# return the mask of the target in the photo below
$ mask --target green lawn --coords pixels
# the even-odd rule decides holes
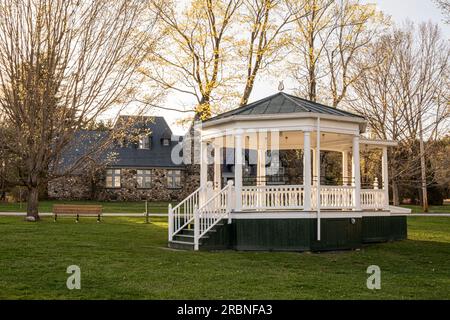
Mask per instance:
[[[374,245],[358,251],[315,254],[308,253],[218,252],[192,252],[171,250],[166,247],[167,224],[163,218],[153,219],[154,223],[146,225],[142,219],[121,217],[107,218],[99,225],[94,219],[84,218],[77,224],[67,217],[54,224],[49,217],[38,223],[27,223],[18,217],[2,217],[0,221],[0,299],[321,299],[450,299],[450,218],[420,217],[408,217],[409,231],[409,240],[400,242]],[[373,264],[380,265],[382,290],[372,291],[366,288],[366,268]],[[81,290],[69,291],[66,287],[66,267],[74,264],[81,267]]]
[[[449,213],[450,215],[450,205],[443,205],[441,206],[430,206],[429,209],[429,213]],[[412,213],[423,213],[423,210],[421,206],[415,205],[402,205],[402,207],[412,209]]]
[[[98,204],[103,206],[103,212],[110,213],[141,213],[145,212],[145,201],[137,202],[109,202],[87,201],[40,201],[39,206],[39,212],[52,212],[52,206],[55,204]],[[0,202],[0,212],[26,212],[26,203],[18,204],[20,203],[4,203]],[[168,202],[148,202],[149,212],[154,213],[167,213]]]

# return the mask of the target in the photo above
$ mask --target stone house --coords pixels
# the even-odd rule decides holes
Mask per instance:
[[[50,199],[71,200],[130,201],[148,200],[153,201],[180,201],[199,187],[199,172],[195,166],[174,163],[171,156],[173,147],[179,143],[180,139],[172,135],[172,131],[163,117],[139,117],[135,124],[133,133],[134,137],[126,137],[114,142],[90,164],[88,160],[83,160],[86,164],[69,175],[66,174],[49,182],[48,187],[48,195]],[[65,167],[83,157],[89,150],[99,144],[107,136],[109,132],[91,131],[78,132],[73,143],[66,148],[61,158],[61,167]],[[127,120],[132,116],[121,116],[118,120]]]

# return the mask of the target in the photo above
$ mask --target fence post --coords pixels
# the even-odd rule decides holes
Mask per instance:
[[[231,219],[231,215],[233,199],[233,181],[231,180],[228,181],[227,200],[227,210],[228,220],[228,224],[231,224],[232,220]]]
[[[148,202],[146,199],[145,203],[145,207],[146,221],[147,225],[149,222],[149,217],[148,206]]]
[[[200,221],[199,214],[199,210],[197,209],[195,209],[194,214],[194,250],[197,251],[199,250],[199,232],[200,224],[199,226]]]
[[[173,213],[172,206],[170,203],[168,206],[168,235],[169,241],[172,241],[173,239],[173,221],[174,217]]]

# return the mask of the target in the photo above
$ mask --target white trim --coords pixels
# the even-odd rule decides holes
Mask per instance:
[[[221,190],[222,188],[222,183],[221,185],[222,179],[221,175],[222,163],[222,150],[219,146],[215,145],[214,148],[214,186],[213,186],[216,191],[216,189]]]
[[[307,212],[299,211],[297,212],[254,212],[256,213],[248,212],[235,212],[231,213],[231,218],[234,219],[317,219],[317,212]],[[362,218],[362,213],[353,211],[343,212],[337,212],[321,212],[321,219],[351,218]]]
[[[389,207],[389,181],[388,156],[387,147],[383,147],[382,150],[382,179],[384,195],[385,207],[387,210]]]
[[[317,219],[317,212],[313,211],[309,212],[299,211],[293,212],[284,212],[282,211],[278,212],[274,211],[256,212],[232,212],[230,215],[231,219],[253,219],[257,220],[262,219]],[[409,215],[405,213],[396,213],[394,214],[388,211],[365,211],[361,212],[355,211],[330,211],[326,212],[322,211],[321,214],[321,219],[352,218],[375,217],[403,216]]]
[[[208,165],[207,146],[207,142],[205,141],[201,141],[200,152],[201,157],[200,164],[200,187],[205,189],[207,181],[208,177],[207,178]]]
[[[359,145],[360,138],[359,136],[355,136],[353,137],[352,160],[352,175],[354,180],[353,183],[355,188],[354,191],[354,206],[357,212],[361,210],[361,194],[360,196],[361,188],[360,163],[360,143]]]
[[[411,214],[412,210],[407,208],[400,207],[394,206],[389,206],[389,209],[391,213],[398,215]]]
[[[345,187],[348,183],[349,174],[348,165],[349,153],[346,151],[342,151],[342,176],[343,184]]]
[[[244,127],[242,123],[234,123],[234,125],[219,129],[209,129],[203,128],[201,135],[202,139],[208,140],[220,137],[229,136],[233,135],[233,130],[243,130],[243,133],[248,130],[249,132],[253,130],[269,130],[276,129],[280,131],[287,132],[302,132],[306,131],[315,132],[315,126],[310,124],[300,125],[291,125],[285,126],[278,123],[274,123],[271,121],[270,123],[264,122],[257,126],[251,127]],[[358,130],[348,129],[326,126],[322,126],[322,131],[326,133],[332,133],[348,135],[359,135]]]
[[[242,198],[243,176],[243,166],[244,162],[243,147],[243,134],[239,133],[235,135],[235,178],[234,184],[235,186],[236,199],[235,197],[236,202],[235,207],[239,211],[242,207]]]
[[[306,131],[304,133],[304,145],[303,162],[304,174],[303,172],[304,179],[303,184],[304,182],[304,207],[306,211],[311,210],[312,207],[311,202],[311,187],[312,183],[311,170],[311,141],[310,136],[311,136],[310,132]]]
[[[382,147],[385,146],[389,146],[393,147],[398,146],[398,142],[390,140],[377,140],[373,139],[361,138],[360,140],[360,144],[368,145],[373,146],[378,146]]]
[[[321,196],[320,198],[321,190],[321,170],[320,166],[321,162],[320,156],[321,134],[321,118],[317,116],[317,124],[316,139],[317,137],[316,146],[316,158],[317,182],[316,206],[317,214],[317,241],[321,241]]]
[[[364,124],[363,128],[365,129],[367,122],[364,118],[352,117],[346,116],[330,115],[318,113],[306,112],[301,112],[297,113],[271,114],[247,115],[235,115],[215,120],[208,121],[203,123],[203,127],[209,127],[225,123],[237,121],[268,120],[277,120],[299,118],[310,118],[315,119],[319,117],[323,119],[340,121],[341,122],[348,122],[353,123]]]
[[[386,216],[390,216],[392,215],[390,211],[376,211],[374,212],[363,212],[362,215],[364,217],[369,217]]]

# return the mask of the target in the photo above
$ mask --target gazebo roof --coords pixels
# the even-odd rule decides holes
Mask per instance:
[[[244,116],[271,115],[297,113],[312,113],[336,116],[340,116],[363,119],[364,117],[342,110],[304,99],[282,92],[278,93],[230,111],[221,114],[205,121],[205,122],[222,119],[234,116]]]

